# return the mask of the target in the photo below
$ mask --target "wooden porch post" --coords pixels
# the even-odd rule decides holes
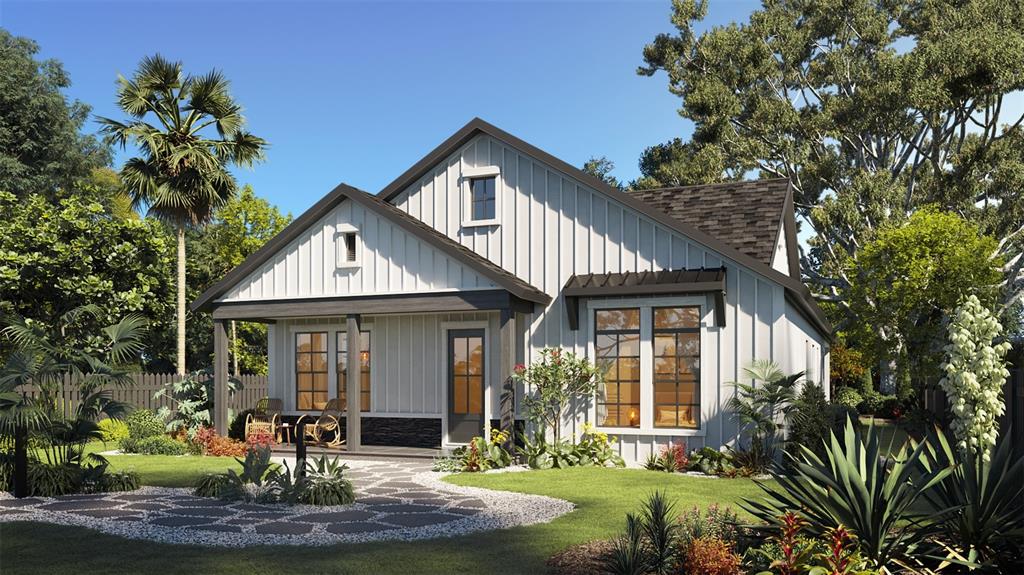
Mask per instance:
[[[511,308],[501,310],[499,335],[500,355],[500,378],[497,383],[503,394],[507,393],[505,384],[512,377],[515,364],[516,352],[516,315]],[[501,430],[509,432],[510,444],[514,441],[514,386],[512,386],[512,398],[501,397],[501,413],[500,422]],[[489,439],[489,417],[485,430]]]
[[[226,320],[214,320],[214,354],[215,358],[214,371],[214,426],[218,434],[224,436],[228,434],[229,423],[228,418],[228,379],[229,375],[228,368],[228,342]]]
[[[361,442],[361,365],[360,356],[361,352],[360,323],[361,319],[358,314],[350,314],[347,318],[346,338],[347,342],[346,369],[346,395],[347,399],[346,420],[346,445],[348,451],[359,451]]]

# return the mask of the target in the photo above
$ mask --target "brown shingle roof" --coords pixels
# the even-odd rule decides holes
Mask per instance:
[[[631,195],[680,221],[693,226],[733,247],[739,251],[767,265],[771,264],[786,202],[788,179],[764,179],[760,180],[709,184],[647,190],[629,190]]]

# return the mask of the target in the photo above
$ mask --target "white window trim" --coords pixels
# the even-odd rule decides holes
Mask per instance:
[[[640,308],[640,368],[641,372],[640,393],[640,410],[641,426],[637,428],[596,426],[600,431],[617,435],[647,435],[681,437],[705,437],[707,430],[707,423],[712,414],[709,399],[714,395],[713,382],[709,377],[710,367],[706,361],[710,344],[708,328],[712,325],[711,309],[705,296],[686,296],[688,297],[588,300],[586,318],[588,338],[587,353],[591,361],[596,361],[594,310],[605,309]],[[653,357],[653,326],[652,309],[660,307],[683,307],[700,307],[700,334],[701,356],[700,383],[700,427],[696,429],[654,427],[652,423],[654,414]],[[590,401],[589,420],[597,422],[597,401]]]
[[[462,198],[462,219],[461,223],[463,228],[476,227],[499,226],[501,221],[501,200],[503,184],[500,166],[486,166],[473,168],[463,168],[460,180],[460,186]],[[483,220],[472,220],[472,192],[471,183],[474,178],[495,177],[495,218]]]
[[[356,227],[346,224],[338,225],[335,234],[335,242],[336,264],[337,269],[349,270],[361,267],[363,246],[360,232]],[[347,253],[347,247],[344,239],[345,235],[350,233],[355,234],[355,248],[356,256],[354,261],[347,261],[346,257]]]

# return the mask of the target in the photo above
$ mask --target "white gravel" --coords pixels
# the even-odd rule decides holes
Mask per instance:
[[[458,507],[459,500],[478,499],[485,505],[479,513],[446,522],[417,527],[402,527],[388,530],[359,533],[336,534],[327,531],[327,524],[313,523],[312,532],[300,535],[274,535],[256,533],[254,525],[242,525],[242,533],[206,531],[192,526],[172,527],[157,525],[145,521],[129,521],[80,515],[70,512],[32,508],[24,513],[0,513],[0,522],[25,521],[38,521],[91,528],[108,534],[174,544],[194,544],[231,547],[259,545],[301,545],[312,546],[394,540],[408,541],[457,536],[478,532],[548,522],[573,510],[575,505],[566,501],[547,497],[452,485],[441,480],[447,473],[427,471],[399,479],[413,482],[444,495],[450,501],[438,511]],[[290,513],[276,521],[289,522],[290,517],[310,513],[369,509],[357,499],[356,503],[344,506],[328,507],[274,505],[274,509]],[[192,489],[145,486],[131,494],[152,494],[156,500],[166,496],[192,495]],[[347,461],[353,472],[367,465],[361,461]],[[239,516],[233,513],[216,521],[214,525]],[[37,498],[49,503],[68,499]],[[8,493],[0,493],[0,500],[13,499]],[[152,514],[148,511],[135,511],[145,518]],[[370,521],[386,524],[386,517]],[[153,515],[165,516],[157,512]]]

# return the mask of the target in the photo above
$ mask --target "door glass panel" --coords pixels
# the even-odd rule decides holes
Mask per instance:
[[[474,338],[467,338],[467,345],[469,350],[468,373],[472,375],[482,375],[483,371],[483,351],[482,338]]]
[[[482,377],[478,376],[468,378],[469,388],[468,393],[469,394],[468,409],[467,414],[482,414]]]
[[[466,377],[460,376],[456,376],[454,379],[454,412],[458,414],[465,414],[468,409],[468,382]]]

